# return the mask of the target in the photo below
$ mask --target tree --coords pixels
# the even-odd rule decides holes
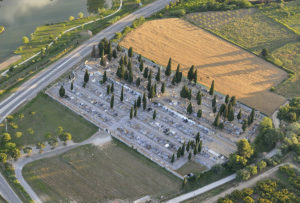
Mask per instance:
[[[141,62],[142,60],[142,56],[143,55],[139,54],[138,61]]]
[[[79,12],[78,15],[79,18],[83,18],[84,16],[85,15],[81,12]]]
[[[111,91],[110,85],[107,85],[107,95],[111,94],[110,93],[110,89]]]
[[[135,106],[134,111],[134,117],[137,117],[137,108]]]
[[[269,52],[267,48],[263,48],[261,54],[265,59],[269,54]]]
[[[248,121],[248,125],[252,124],[254,120],[255,115],[255,111],[253,108],[250,114],[249,120]]]
[[[147,105],[147,101],[145,93],[143,95],[143,109],[145,110]]]
[[[223,112],[223,116],[224,118],[228,118],[229,111],[228,106],[229,105],[225,105],[224,111]]]
[[[189,152],[188,158],[190,161],[192,156],[191,152]]]
[[[190,114],[193,112],[192,105],[190,102],[187,108],[187,113]]]
[[[71,83],[70,90],[73,90],[73,80]]]
[[[128,80],[127,78],[128,83],[132,83],[133,81],[133,75],[132,71],[129,71],[128,76]]]
[[[60,140],[66,142],[72,139],[72,137],[70,133],[66,132],[63,133],[59,136]]]
[[[26,36],[25,35],[22,39],[24,44],[28,44],[29,42],[29,38]]]
[[[182,76],[182,72],[180,72],[180,64],[178,64],[177,67],[175,75],[176,77],[176,82],[179,83],[181,82]]]
[[[100,62],[100,66],[101,65],[105,67],[106,65],[106,60],[104,56],[101,56]]]
[[[86,84],[89,80],[89,73],[87,69],[86,68],[84,77],[84,81]]]
[[[233,121],[234,119],[234,111],[232,107],[229,112],[228,119],[228,121]]]
[[[162,94],[165,93],[165,83],[163,82],[161,86],[161,92]]]
[[[254,151],[252,147],[248,141],[248,140],[244,138],[239,141],[238,140],[237,147],[237,151],[238,155],[242,156],[246,158],[250,158],[253,155]]]
[[[156,118],[156,110],[154,110],[153,115],[153,120],[157,119]]]
[[[140,62],[139,68],[141,72],[144,70],[144,63],[142,59]]]
[[[200,91],[198,91],[197,94],[196,98],[197,100],[197,104],[200,105],[201,105],[202,101],[202,97]]]
[[[214,93],[214,81],[213,79],[209,93],[211,95],[215,94]]]
[[[143,76],[144,78],[148,78],[148,68],[145,68],[144,71]]]
[[[169,61],[165,71],[165,75],[168,76],[172,75],[171,74],[171,70],[172,60],[173,59],[169,58]]]
[[[139,77],[138,77],[136,81],[136,86],[139,87],[140,85],[140,81],[141,81]]]
[[[65,95],[65,90],[63,86],[61,86],[59,90],[59,93],[60,97],[64,97]]]
[[[7,155],[4,153],[0,153],[0,162],[2,163],[6,163],[7,159]]]
[[[192,65],[188,72],[188,73],[187,77],[189,81],[192,81],[194,77],[194,65]]]
[[[119,66],[124,65],[124,56],[121,56],[119,63],[121,65]]]
[[[244,120],[242,126],[243,131],[245,132],[248,125],[248,121],[246,120]]]
[[[123,102],[124,96],[124,90],[123,86],[122,86],[120,98],[120,101]]]
[[[185,144],[184,142],[181,148],[181,156],[184,156],[185,150]]]
[[[262,160],[258,163],[258,167],[260,171],[264,169],[267,165],[268,164],[264,161]]]
[[[183,98],[189,98],[190,96],[190,91],[186,85],[185,84],[182,88],[182,90],[180,92],[180,96]]]
[[[228,104],[229,100],[229,95],[227,94],[225,98],[225,103]]]
[[[117,58],[117,52],[114,48],[112,55],[114,58]]]
[[[126,66],[128,63],[128,59],[126,54],[124,57],[124,65]]]
[[[114,106],[114,95],[112,93],[110,104],[110,108],[113,108]]]
[[[237,118],[239,121],[242,117],[242,113],[241,108],[237,116]]]
[[[216,97],[215,95],[212,101],[212,107],[215,107],[216,105]]]
[[[177,150],[177,158],[180,158],[181,154],[181,148],[180,146]]]
[[[197,113],[197,117],[200,118],[202,117],[202,110],[200,108]]]
[[[174,162],[175,157],[173,153],[171,160],[171,163],[175,163]],[[0,158],[1,160],[1,156],[0,154]]]
[[[213,123],[214,126],[217,127],[219,126],[220,122],[220,114],[218,113]]]
[[[124,79],[125,72],[123,63],[122,65],[119,66],[117,70],[117,73],[116,73],[119,78]]]
[[[150,91],[148,93],[148,98],[150,99],[154,98],[155,94],[154,86],[153,85],[150,87]]]
[[[198,147],[198,153],[201,153],[202,147],[202,140],[200,140]]]
[[[95,44],[92,49],[91,57],[94,58],[96,58],[96,49]]]
[[[236,97],[234,96],[232,96],[230,100],[230,102],[232,105],[233,107],[236,103]]]
[[[237,173],[237,179],[240,180],[245,181],[249,179],[251,175],[249,172],[250,171],[244,170],[238,170]]]
[[[197,79],[198,75],[197,72],[197,68],[194,73],[194,75],[193,79],[194,83],[197,83]]]
[[[152,83],[151,78],[148,78],[147,89],[149,92],[151,89]]]
[[[69,21],[73,21],[75,19],[74,16],[70,16],[69,19]]]
[[[134,118],[133,117],[133,107],[131,107],[130,114],[130,119]]]
[[[137,107],[139,108],[141,105],[141,97],[139,96],[137,100]]]
[[[104,72],[102,80],[103,85],[107,80],[107,74],[105,70]]]
[[[128,57],[132,58],[131,57],[133,56],[133,48],[131,46],[128,50]]]
[[[194,157],[197,153],[197,147],[199,146],[195,146],[194,148],[193,155],[194,153]]]
[[[160,79],[160,71],[161,73],[160,68],[158,68],[158,71],[155,78],[157,82],[158,81],[159,83]]]

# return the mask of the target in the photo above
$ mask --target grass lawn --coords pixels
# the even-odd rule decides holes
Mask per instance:
[[[254,8],[229,11],[213,12],[207,12],[188,14],[186,17],[187,20],[224,38],[258,55],[260,54],[263,48],[267,48],[271,55],[270,60],[276,64],[296,73],[295,75],[275,88],[275,92],[284,96],[287,97],[299,96],[300,92],[300,45],[299,47],[300,23],[299,19],[300,13],[300,0],[285,3],[283,8],[273,7],[264,7],[261,9]]]
[[[110,143],[100,147],[92,145],[87,145],[77,148],[59,156],[38,161],[31,163],[24,167],[23,174],[25,178],[44,202],[72,201],[81,202],[103,202],[118,199],[133,201],[147,195],[158,197],[162,195],[167,198],[169,194],[175,194],[180,192],[181,185],[182,181],[157,165],[123,144],[115,140]]]
[[[96,132],[98,128],[62,105],[57,102],[48,96],[44,94],[39,94],[37,97],[13,114],[13,120],[8,122],[8,131],[11,135],[14,142],[18,145],[22,145],[35,144],[46,140],[45,134],[49,133],[56,136],[56,131],[58,126],[62,126],[64,130],[72,134],[72,139],[76,142],[80,142],[86,139],[92,135]],[[16,135],[16,132],[22,132],[22,136],[18,138]],[[5,126],[2,124],[0,132],[4,132]],[[20,118],[20,114],[24,114],[24,118]],[[16,130],[13,128],[15,123],[17,126]],[[30,127],[33,131],[33,133],[29,131]]]
[[[189,161],[176,171],[178,172],[178,173],[182,175],[186,175],[190,173],[197,174],[198,174],[204,171],[205,169],[206,171],[206,167],[205,166],[200,164],[193,161]]]
[[[7,202],[1,195],[0,198],[0,203],[7,203]]]

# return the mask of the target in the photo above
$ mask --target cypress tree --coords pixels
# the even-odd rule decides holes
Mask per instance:
[[[192,156],[191,152],[190,152],[188,156],[188,158],[190,161]]]
[[[138,61],[141,62],[142,60],[142,55],[140,54],[138,58]]]
[[[213,113],[216,113],[217,109],[215,105],[213,108]]]
[[[71,85],[70,89],[73,90],[73,82],[71,82]]]
[[[228,119],[228,121],[233,121],[234,119],[234,111],[232,107],[229,112]]]
[[[228,104],[229,100],[229,95],[227,94],[225,98],[225,103]]]
[[[120,98],[120,101],[123,102],[124,98],[124,90],[123,86],[122,86]]]
[[[175,73],[171,82],[172,85],[176,85],[177,84],[177,80],[176,75]]]
[[[185,143],[183,143],[183,145],[181,149],[181,156],[184,156],[185,150]]]
[[[249,125],[253,123],[255,115],[255,111],[253,108],[250,115],[250,121]]]
[[[211,95],[215,94],[214,93],[214,81],[213,79],[209,93]]]
[[[133,48],[131,46],[128,50],[128,56],[131,57],[133,56]]]
[[[96,51],[95,44],[92,49],[91,57],[94,58],[96,58]]]
[[[192,90],[190,88],[188,91],[188,97],[187,97],[190,101],[192,97]]]
[[[228,118],[229,110],[227,105],[225,105],[225,110],[224,108],[223,116],[224,118]]]
[[[163,82],[161,86],[161,92],[162,94],[165,93],[165,83]]]
[[[214,126],[217,127],[219,126],[220,122],[220,114],[218,113],[213,123]]]
[[[243,131],[245,132],[248,125],[248,124],[247,120],[244,120],[242,126]]]
[[[201,105],[202,101],[202,97],[200,91],[198,91],[197,94],[196,98],[197,100],[197,104],[200,105]]]
[[[118,67],[117,72],[118,73],[116,73],[119,78],[124,79],[125,73],[124,67],[123,64],[122,65]]]
[[[137,100],[137,107],[139,108],[141,105],[141,97],[139,96]]]
[[[202,110],[200,108],[197,113],[197,117],[200,118],[202,117]]]
[[[128,63],[128,58],[126,54],[124,57],[124,65],[126,66]]]
[[[105,83],[107,80],[107,74],[105,70],[104,72],[102,82],[103,83]]]
[[[135,99],[134,104],[134,109],[138,108],[137,107],[137,101]]]
[[[148,68],[145,68],[144,70],[143,77],[146,78],[148,77]]]
[[[65,90],[63,86],[61,86],[59,90],[59,93],[60,97],[64,97],[65,95]]]
[[[105,56],[104,55],[104,44],[102,40],[98,45],[99,53],[99,57]]]
[[[131,83],[133,82],[133,75],[132,71],[129,71],[128,76],[128,82]]]
[[[141,72],[144,70],[144,64],[143,60],[141,60],[139,68]]]
[[[154,95],[158,94],[157,93],[157,84],[155,82],[154,87]]]
[[[112,83],[111,88],[111,93],[115,92],[114,91],[114,83]]]
[[[215,95],[212,101],[212,107],[214,108],[216,105],[216,97]]]
[[[200,140],[198,147],[198,153],[200,153],[202,149],[202,140]]]
[[[134,118],[133,117],[133,107],[131,107],[130,114],[130,119]]]
[[[107,93],[109,96],[110,92],[110,85],[107,85]]]
[[[233,107],[236,103],[236,97],[234,96],[232,96],[230,100],[230,102],[232,105]]]
[[[84,77],[84,81],[86,84],[89,80],[89,73],[87,69],[86,68]]]
[[[124,57],[122,55],[119,62],[120,66],[124,65]]]
[[[187,152],[189,152],[190,148],[190,142],[188,142],[186,149]]]
[[[224,104],[222,104],[219,110],[220,115],[222,115],[223,114],[226,107],[226,105]]]
[[[102,66],[106,66],[106,62],[104,57],[101,57],[100,62],[100,63]]]
[[[151,68],[148,75],[148,79],[150,79],[151,81],[152,77],[152,71]]]
[[[114,95],[112,93],[110,104],[110,108],[113,108],[114,106]]]
[[[136,86],[139,87],[140,85],[140,78],[138,77],[136,81]]]
[[[124,80],[126,80],[127,82],[129,75],[129,73],[127,69],[124,74]]]
[[[171,160],[171,163],[175,163],[174,162],[175,157],[173,153]]]
[[[180,158],[181,154],[181,147],[179,147],[177,151],[177,158]]]
[[[145,93],[143,95],[143,109],[145,110],[147,106],[147,101]]]
[[[130,73],[132,70],[132,65],[131,60],[129,60],[127,65],[127,69]]]
[[[193,112],[192,105],[190,102],[187,108],[187,113],[190,114]]]
[[[187,77],[189,81],[192,81],[194,77],[194,65],[192,65],[188,72],[188,73]]]
[[[153,115],[153,120],[157,119],[156,118],[156,110],[154,110]]]
[[[178,64],[175,75],[176,75],[176,82],[179,83],[181,82],[182,74],[180,71],[180,64]]]
[[[150,78],[148,80],[147,86],[147,90],[150,91],[152,84],[152,82]]]
[[[237,116],[237,118],[239,121],[242,117],[242,113],[241,108]]]
[[[172,75],[171,74],[171,67],[172,61],[170,57],[169,60],[169,61],[165,71],[165,75],[168,76]]]
[[[154,98],[155,95],[154,86],[152,86],[151,85],[150,90],[148,93],[148,98],[150,99]]]
[[[122,51],[122,49],[120,45],[118,43],[117,47],[117,51]]]
[[[134,108],[134,117],[137,117],[137,108]]]
[[[194,78],[193,76],[194,83],[197,83],[197,76],[198,78],[197,73],[197,68],[194,73]]]
[[[194,157],[197,153],[197,148],[199,146],[194,147],[194,153],[193,151]]]
[[[159,83],[160,79],[160,68],[158,68],[158,71],[155,78],[157,82],[158,81]]]
[[[117,51],[114,49],[112,54],[114,58],[117,58]]]

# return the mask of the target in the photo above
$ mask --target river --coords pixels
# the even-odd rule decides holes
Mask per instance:
[[[22,44],[22,37],[26,36],[30,37],[30,34],[34,31],[37,26],[64,21],[68,19],[70,15],[77,17],[78,13],[82,12],[86,15],[97,11],[97,7],[98,8],[108,7],[107,0],[0,0],[0,25],[4,26],[5,30],[0,36],[0,63],[4,61],[8,58],[12,56],[15,49]]]

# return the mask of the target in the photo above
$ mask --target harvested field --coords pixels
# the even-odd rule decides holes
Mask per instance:
[[[178,178],[123,144],[116,141],[100,147],[92,145],[85,145],[58,156],[33,162],[25,166],[23,170],[23,175],[30,185],[40,197],[43,202],[104,202],[119,199],[132,201],[147,195],[152,195],[159,198],[162,194],[165,197],[172,194],[177,194],[180,190],[182,181]]]
[[[285,102],[285,98],[269,91],[270,88],[280,83],[287,76],[286,72],[258,57],[205,31],[189,23],[177,18],[150,21],[144,24],[139,28],[126,36],[120,44],[127,48],[132,46],[135,52],[140,53],[144,56],[153,60],[159,64],[166,65],[169,57],[173,58],[173,62],[172,70],[176,69],[177,63],[181,64],[183,72],[186,76],[191,65],[195,65],[198,70],[198,81],[206,86],[210,86],[212,80],[215,80],[215,89],[220,93],[234,95],[242,102],[268,115],[272,114],[279,106]]]

